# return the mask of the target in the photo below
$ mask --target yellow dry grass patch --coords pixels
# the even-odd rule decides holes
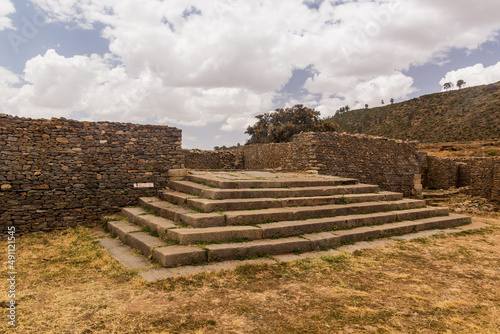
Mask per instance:
[[[500,246],[500,222],[487,229],[402,242],[375,249],[275,265],[245,265],[233,270],[171,279],[149,284],[145,283],[134,271],[126,270],[97,245],[90,229],[82,228],[21,237],[17,240],[18,252],[17,266],[18,320],[17,332],[22,333],[496,333],[500,332]],[[0,332],[8,332],[7,322],[3,316]],[[4,265],[1,275],[6,278],[7,272]]]

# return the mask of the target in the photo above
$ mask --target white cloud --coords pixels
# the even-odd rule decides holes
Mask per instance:
[[[360,107],[365,104],[378,105],[381,99],[403,98],[414,91],[412,79],[400,73],[404,69],[431,61],[440,61],[450,48],[475,48],[494,37],[500,26],[496,13],[500,12],[500,2],[496,0],[479,0],[473,3],[463,0],[416,0],[334,1],[299,0],[277,1],[217,0],[211,1],[197,0],[146,1],[119,0],[31,0],[47,13],[48,22],[61,22],[91,30],[96,23],[104,24],[103,37],[109,40],[110,55],[64,57],[52,51],[27,61],[25,72],[25,85],[13,93],[7,105],[13,113],[33,116],[34,110],[43,117],[68,115],[77,110],[92,118],[122,121],[142,121],[149,119],[173,125],[205,126],[210,123],[223,123],[221,131],[241,131],[254,120],[252,116],[273,108],[273,100],[291,77],[293,68],[306,68],[311,64],[318,75],[304,84],[307,91],[300,101],[293,95],[287,103],[314,103],[324,116],[333,114],[340,106]]]
[[[493,83],[500,81],[500,61],[496,64],[485,68],[481,63],[468,67],[449,72],[440,80],[439,84],[443,87],[444,83],[450,82],[454,84],[461,79],[465,81],[468,87]]]
[[[15,13],[16,11],[14,6],[10,0],[0,0],[0,31],[7,29],[14,29],[12,22],[8,15]]]

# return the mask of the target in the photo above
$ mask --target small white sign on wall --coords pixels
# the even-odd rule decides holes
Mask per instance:
[[[135,183],[134,186],[134,188],[154,188],[154,183]]]

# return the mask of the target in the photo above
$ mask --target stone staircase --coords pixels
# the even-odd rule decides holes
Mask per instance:
[[[405,199],[402,194],[379,190],[378,186],[363,184],[354,179],[319,175],[264,172],[208,172],[179,170],[171,173],[182,176],[170,180],[169,188],[159,192],[157,197],[140,198],[140,207],[123,208],[120,215],[107,223],[108,230],[116,235],[123,243],[141,251],[144,256],[155,260],[165,267],[202,264],[215,261],[240,260],[257,257],[331,249],[345,244],[436,228],[445,228],[471,223],[470,217],[449,214],[448,209],[441,207],[426,207],[424,200]]]

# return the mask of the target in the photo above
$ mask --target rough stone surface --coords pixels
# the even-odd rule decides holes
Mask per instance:
[[[125,221],[111,221],[107,223],[107,227],[110,232],[118,236],[119,238],[122,242],[126,242],[127,240],[127,234],[132,232],[136,232],[142,229],[138,226]]]
[[[200,263],[207,261],[207,255],[205,251],[195,246],[170,246],[166,247],[161,247],[153,249],[153,258],[157,260],[162,266],[167,267],[173,267],[185,265],[189,265],[193,264]]]
[[[260,240],[243,243],[227,244],[215,244],[206,246],[209,252],[209,261],[224,260],[232,260],[249,256],[256,256],[266,254],[271,254],[269,255],[292,253],[295,251],[301,251],[301,252],[313,250],[312,243],[308,240],[300,238],[285,238],[287,239],[267,240]]]
[[[181,147],[181,130],[172,127],[105,122],[87,123],[64,119],[54,118],[50,120],[22,118],[1,114],[0,119],[0,183],[2,187],[0,191],[0,229],[6,230],[6,226],[14,225],[19,233],[60,229],[87,223],[97,223],[103,215],[119,212],[119,207],[137,205],[138,197],[155,194],[156,189],[164,188],[167,184],[167,170],[181,167],[184,162],[184,153]],[[154,183],[154,189],[135,188],[133,184]]]
[[[250,226],[232,226],[230,227],[219,227],[196,229],[172,229],[168,231],[168,238],[179,241],[181,245],[193,244],[199,242],[203,242],[207,243],[212,242],[228,242],[232,240],[242,239],[255,240],[262,239],[262,229]]]
[[[108,238],[104,238],[99,241],[99,246],[107,250],[109,254],[113,256],[117,260],[122,263],[127,267],[131,269],[143,269],[151,267],[151,263],[146,260],[143,256],[133,253],[131,248],[118,241],[114,239]]]
[[[127,239],[126,243],[133,248],[140,250],[145,257],[151,256],[152,249],[165,244],[160,238],[154,237],[146,233],[142,232],[137,232],[135,233],[130,233],[127,235]]]

